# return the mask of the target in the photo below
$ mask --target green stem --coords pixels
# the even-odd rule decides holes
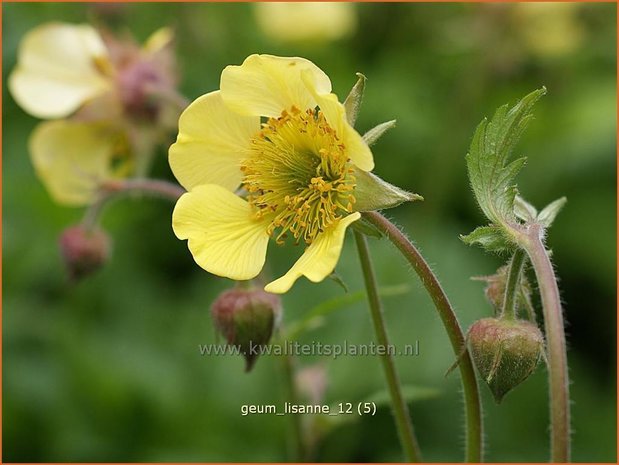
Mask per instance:
[[[97,224],[105,206],[106,206],[110,199],[108,195],[101,195],[98,199],[87,208],[82,219],[82,226],[86,229],[90,231],[96,229]]]
[[[403,396],[393,357],[390,351],[386,350],[380,356],[389,390],[399,436],[407,461],[412,462],[420,462],[420,450],[414,432],[407,405]],[[378,289],[366,239],[364,235],[356,231],[355,236],[369,303],[375,333],[378,344],[386,348],[390,347],[384,320],[382,306],[378,293]]]
[[[399,229],[386,218],[378,212],[367,212],[362,215],[384,234],[402,254],[411,265],[420,278],[424,286],[432,299],[442,321],[451,343],[454,353],[459,359],[459,367],[464,394],[466,414],[466,462],[481,462],[483,458],[483,432],[480,397],[475,373],[471,357],[465,343],[465,339],[454,311],[436,276],[415,246]]]
[[[513,320],[516,318],[517,307],[519,292],[519,287],[520,277],[523,269],[525,258],[525,253],[519,248],[514,254],[511,260],[506,283],[502,309],[501,316],[506,319]]]
[[[300,415],[291,415],[292,428],[289,433],[290,443],[289,449],[290,449],[291,462],[302,462],[305,458],[305,451],[303,438],[302,419]],[[283,355],[282,359],[284,379],[284,385],[286,393],[286,401],[292,404],[298,404],[299,400],[297,394],[293,356],[287,355]]]
[[[535,272],[541,296],[547,344],[547,358],[549,377],[551,429],[551,462],[568,462],[570,458],[570,424],[569,381],[567,367],[567,358],[563,316],[557,282],[553,267],[542,240],[543,230],[539,224],[532,224],[529,229],[528,234],[519,241],[528,254]]]

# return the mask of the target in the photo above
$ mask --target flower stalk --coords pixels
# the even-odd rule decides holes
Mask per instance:
[[[470,354],[465,345],[465,339],[455,313],[440,283],[423,257],[414,245],[397,227],[381,214],[377,212],[366,212],[362,216],[383,233],[401,253],[417,273],[430,296],[437,310],[449,337],[454,352],[459,358],[459,367],[464,394],[466,417],[466,462],[481,462],[483,458],[483,430],[480,397],[475,372]]]
[[[516,319],[517,308],[520,289],[519,284],[524,265],[525,257],[525,252],[518,248],[514,253],[510,263],[509,268],[506,285],[501,315],[502,318],[512,320]]]
[[[139,179],[132,179],[108,181],[101,186],[98,198],[94,203],[89,206],[82,220],[82,225],[89,230],[95,227],[102,212],[109,202],[121,195],[135,193],[139,193],[162,198],[175,202],[185,191],[182,187],[168,181],[143,178]]]
[[[551,462],[568,462],[570,458],[570,418],[569,383],[566,346],[563,316],[557,282],[553,267],[546,249],[542,241],[543,229],[541,225],[533,223],[528,230],[527,234],[521,237],[519,242],[529,256],[536,275],[542,302],[545,328],[547,360],[549,376],[551,429]]]
[[[384,351],[380,357],[383,367],[389,391],[399,436],[406,458],[408,462],[417,462],[422,461],[419,448],[406,402],[403,396],[393,357],[388,351]],[[355,231],[354,233],[364,278],[373,325],[378,344],[384,347],[389,347],[389,341],[383,315],[382,305],[378,293],[377,283],[370,256],[367,240],[362,233]]]
[[[105,183],[102,187],[103,195],[113,195],[133,192],[137,192],[157,197],[166,198],[172,201],[176,201],[181,195],[185,193],[184,189],[176,184],[168,181],[145,178],[140,179],[132,179],[116,181],[112,181]]]

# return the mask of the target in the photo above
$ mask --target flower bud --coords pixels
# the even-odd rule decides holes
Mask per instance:
[[[165,76],[159,70],[156,63],[147,60],[136,58],[121,69],[117,77],[121,99],[128,114],[135,117],[149,120],[153,120],[157,115],[158,107],[154,101],[149,98],[149,89],[164,85],[172,87],[167,81]]]
[[[99,229],[93,230],[89,230],[79,224],[68,228],[64,230],[59,240],[61,252],[71,280],[77,281],[91,274],[100,268],[107,262],[110,252],[110,241],[108,235],[103,231]]]
[[[111,58],[119,98],[126,115],[136,121],[157,122],[165,101],[171,93],[175,95],[176,77],[175,59],[172,47],[174,36],[169,28],[162,28],[151,35],[144,46],[140,48],[131,38],[120,38],[103,31],[103,37]]]
[[[266,292],[259,288],[244,289],[240,288],[235,288],[224,292],[216,299],[212,306],[212,317],[216,327],[230,345],[238,347],[246,361],[246,373],[251,370],[259,354],[260,348],[268,344],[274,330],[279,324],[281,316],[281,302],[278,296]]]
[[[504,320],[493,318],[484,318],[473,324],[468,332],[467,340],[472,357],[479,372],[490,388],[495,399],[499,403],[508,392],[528,378],[533,373],[544,350],[544,340],[541,332],[534,324],[523,320]]]
[[[487,282],[484,292],[487,299],[498,313],[502,307],[504,297],[508,271],[508,266],[503,266],[497,270],[496,274],[493,275],[474,278],[483,281]]]

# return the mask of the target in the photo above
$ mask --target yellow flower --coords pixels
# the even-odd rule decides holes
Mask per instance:
[[[274,39],[285,41],[324,41],[335,40],[349,36],[353,33],[357,25],[356,4],[341,2],[258,2],[254,4],[256,17],[258,24],[265,34]]]
[[[116,178],[129,176],[148,163],[151,149],[156,142],[156,125],[139,125],[141,120],[158,115],[159,108],[147,99],[147,94],[156,84],[163,91],[173,87],[174,80],[169,45],[172,39],[171,31],[166,28],[156,31],[141,48],[131,41],[120,41],[110,36],[103,37],[92,26],[61,23],[48,23],[35,28],[25,36],[19,47],[17,65],[9,77],[9,88],[17,103],[29,113],[40,118],[72,118],[41,123],[34,129],[29,142],[30,154],[37,174],[55,201],[70,205],[83,205],[93,202],[102,183]]]
[[[514,24],[523,44],[534,54],[542,58],[549,58],[565,56],[577,50],[582,44],[585,37],[585,31],[579,17],[581,5],[577,3],[547,2],[533,4],[515,3],[512,10]]]
[[[29,147],[33,164],[37,175],[41,180],[54,200],[62,204],[77,206],[92,203],[96,198],[99,187],[107,181],[128,176],[134,169],[127,133],[117,126],[109,123],[62,120],[41,123],[34,130],[29,141]]]
[[[178,140],[170,149],[170,165],[177,179],[189,191],[179,199],[173,214],[173,228],[178,239],[188,239],[188,246],[196,262],[211,273],[237,280],[246,280],[257,276],[264,264],[268,241],[271,236],[280,244],[287,240],[308,245],[303,254],[286,274],[264,287],[268,292],[285,293],[301,275],[314,282],[320,282],[333,271],[340,255],[346,228],[361,216],[355,209],[355,169],[370,171],[374,166],[372,154],[366,143],[347,121],[344,107],[332,92],[329,78],[310,61],[300,58],[284,58],[266,55],[251,55],[239,66],[229,66],[222,72],[220,90],[199,97],[180,115]],[[261,125],[261,116],[267,121]]]
[[[27,34],[20,45],[18,53],[18,63],[8,80],[8,86],[17,103],[29,113],[40,118],[56,118],[68,116],[79,108],[84,103],[110,90],[112,83],[109,73],[110,67],[108,52],[102,39],[95,29],[87,25],[72,25],[60,23],[48,23],[34,29]]]
[[[174,80],[169,57],[164,54],[172,40],[172,32],[166,27],[155,32],[140,50],[132,41],[119,41],[108,35],[104,37],[92,27],[84,24],[78,25],[53,22],[36,27],[25,36],[18,49],[18,63],[8,79],[8,87],[18,104],[29,113],[37,117],[46,119],[67,117],[98,97],[105,97],[106,111],[111,108],[110,99],[119,106],[124,106],[126,111],[130,111],[137,101],[143,103],[144,87],[148,85],[172,86]],[[107,117],[116,117],[111,111]]]

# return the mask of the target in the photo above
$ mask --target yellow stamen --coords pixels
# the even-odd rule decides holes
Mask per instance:
[[[257,217],[272,216],[272,221],[266,231],[275,238],[277,243],[283,243],[289,231],[297,242],[311,243],[318,234],[350,212],[355,201],[354,195],[355,181],[346,151],[335,131],[331,128],[320,110],[308,109],[305,113],[293,107],[278,118],[270,118],[252,141],[250,156],[242,162],[241,169],[244,175],[243,186],[249,194],[247,198]]]

